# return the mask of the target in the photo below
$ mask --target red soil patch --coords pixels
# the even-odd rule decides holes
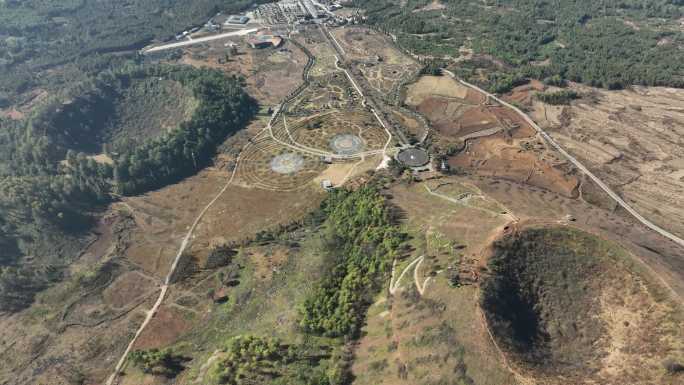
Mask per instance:
[[[277,247],[269,250],[262,250],[251,255],[251,259],[255,265],[255,274],[262,282],[271,280],[274,272],[280,269],[283,264],[287,261],[289,253],[289,249],[285,247]]]
[[[530,105],[532,101],[532,98],[536,92],[541,92],[546,89],[545,85],[541,82],[537,80],[532,80],[527,84],[516,87],[509,93],[503,96],[503,99],[507,101],[523,105]]]
[[[538,91],[544,91],[546,87],[545,86],[541,81],[534,79],[530,81],[529,85],[533,90]]]
[[[469,144],[468,149],[449,159],[449,165],[460,168],[482,175],[501,178],[531,185],[555,192],[564,196],[573,198],[577,196],[578,181],[576,177],[569,175],[546,162],[539,159],[540,154],[529,151],[524,151],[516,145],[506,143],[502,133],[496,135],[475,140]]]
[[[525,90],[514,90],[509,94],[506,95],[502,98],[506,101],[510,103],[525,104],[530,101],[530,95],[529,91]]]
[[[467,92],[465,100],[469,103],[474,104],[484,104],[486,100],[486,96],[483,94],[475,90],[469,88]]]
[[[488,108],[482,107],[475,107],[465,111],[457,123],[461,127],[458,132],[459,136],[463,136],[483,130],[492,128],[498,126],[499,124],[495,116],[490,112]]]
[[[182,310],[162,305],[154,317],[147,326],[135,344],[134,349],[146,349],[166,347],[174,343],[178,337],[191,328],[192,323],[186,320],[185,315]]]
[[[462,110],[464,105],[445,98],[437,97],[427,97],[416,109],[426,117],[434,128],[443,134],[449,136],[461,136],[470,134],[484,129],[488,129],[499,125],[495,116],[487,112],[486,108],[482,107],[471,107],[464,111]]]
[[[528,124],[521,116],[514,111],[504,107],[493,107],[489,110],[503,123],[505,127],[509,128],[511,134],[514,139],[526,138],[535,135],[536,132],[533,127]]]
[[[1,109],[0,111],[0,115],[13,120],[20,120],[24,118],[25,114],[22,112],[14,108],[11,109],[2,111]]]

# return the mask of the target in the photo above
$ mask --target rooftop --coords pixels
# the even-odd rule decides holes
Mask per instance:
[[[429,154],[424,149],[416,148],[410,148],[401,151],[397,156],[397,160],[403,164],[410,167],[420,167],[426,165],[429,161]]]
[[[224,22],[227,24],[246,24],[249,20],[250,19],[246,16],[238,15],[232,15],[228,17],[228,19]]]

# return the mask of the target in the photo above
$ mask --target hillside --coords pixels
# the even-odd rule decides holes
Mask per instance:
[[[678,385],[684,381],[684,241],[682,237],[683,114],[681,0],[622,0],[616,6],[588,1],[478,0],[346,1],[342,2],[210,0],[0,1],[0,83],[0,385],[583,385],[587,384]]]
[[[462,58],[466,68],[484,67],[499,73],[491,75],[487,83],[495,90],[521,76],[530,76],[541,80],[557,75],[564,79],[610,89],[636,85],[684,87],[684,52],[682,48],[684,36],[680,21],[684,12],[684,6],[677,1],[663,0],[646,1],[598,2],[589,0],[555,1],[514,0],[494,1],[455,0],[445,1],[420,0],[403,2],[401,7],[393,6],[394,2],[383,0],[353,2],[364,11],[370,24],[394,34],[400,46],[418,55],[430,58]],[[475,81],[478,76],[470,71],[467,76]]]
[[[0,297],[1,311],[20,309],[30,304],[33,294],[58,278],[82,245],[79,239],[91,226],[95,215],[114,199],[114,194],[130,194],[143,192],[175,182],[192,174],[209,163],[217,147],[229,135],[241,129],[254,112],[253,101],[243,92],[239,81],[215,71],[175,67],[151,67],[101,76],[93,88],[63,104],[59,99],[44,105],[32,118],[22,122],[0,121],[2,185],[0,191],[2,238],[11,252],[4,260],[0,281],[5,289]],[[174,114],[163,112],[170,108]]]
[[[84,81],[99,72],[118,67],[126,61],[135,58],[135,52],[153,40],[166,40],[173,37],[179,30],[202,24],[220,10],[238,10],[251,3],[243,0],[204,0],[188,2],[184,1],[142,0],[129,1],[119,0],[104,2],[85,0],[50,1],[34,0],[19,1],[9,0],[0,2],[0,68],[4,75],[0,81],[0,108],[19,102],[24,102],[32,96],[26,92],[39,88],[50,93],[57,92],[70,83]],[[34,76],[42,73],[46,76]]]

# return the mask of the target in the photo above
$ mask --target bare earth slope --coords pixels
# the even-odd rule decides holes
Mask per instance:
[[[563,146],[600,176],[607,183],[612,186],[637,210],[657,224],[680,236],[684,236],[684,206],[681,201],[684,196],[684,90],[636,87],[632,90],[618,92],[580,89],[595,95],[595,101],[580,101],[566,108],[536,106],[533,118],[546,128],[552,128],[553,136]]]

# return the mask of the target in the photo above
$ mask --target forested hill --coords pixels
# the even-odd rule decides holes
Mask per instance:
[[[31,303],[34,294],[56,280],[76,255],[83,236],[97,210],[104,207],[116,194],[135,194],[164,186],[192,174],[210,162],[217,146],[230,134],[243,127],[254,113],[255,103],[242,89],[241,79],[216,71],[178,67],[141,65],[143,60],[136,49],[152,40],[164,40],[189,27],[201,25],[218,12],[234,12],[250,6],[254,0],[0,0],[0,110],[18,106],[26,117],[20,121],[0,118],[0,289],[0,313],[21,309]],[[178,125],[163,133],[145,130],[146,140],[134,138],[135,134],[123,128],[155,126],[139,116],[157,118],[165,112],[153,103],[178,102]],[[111,163],[96,161],[92,157],[101,151],[110,153]],[[125,139],[141,145],[122,146]]]
[[[436,57],[458,57],[460,47],[472,48],[476,53],[493,56],[513,68],[522,76],[544,78],[559,75],[565,79],[613,89],[635,84],[684,87],[684,31],[680,21],[684,14],[684,0],[623,0],[619,1],[567,0],[408,0],[403,7],[390,0],[355,0],[353,4],[364,9],[369,23],[394,34],[402,47],[420,55]]]
[[[251,4],[251,0],[81,0],[0,0],[0,102],[0,108],[14,102],[17,96],[34,87],[55,88],[63,84],[87,79],[88,75],[108,68],[121,59],[106,54],[117,51],[135,50],[153,39],[163,40],[169,38],[182,29],[201,24],[220,10],[224,11],[239,10]],[[40,72],[59,65],[62,69],[45,75]]]
[[[44,108],[25,121],[0,120],[0,268],[0,312],[18,310],[30,304],[34,294],[56,279],[76,254],[72,246],[88,227],[95,211],[110,201],[115,194],[135,194],[164,186],[192,174],[209,163],[214,156],[216,147],[229,135],[244,127],[255,111],[256,103],[243,91],[241,79],[217,70],[170,66],[149,66],[127,68],[99,76],[88,91],[68,105],[58,103],[62,108]],[[95,127],[91,122],[117,118],[103,113],[107,110],[114,114],[115,108],[106,108],[107,98],[111,99],[139,79],[154,79],[154,83],[139,81],[148,88],[166,78],[190,89],[198,104],[191,119],[136,146],[130,146],[111,154],[113,165],[96,161],[90,155],[75,151],[75,144],[62,138],[88,137],[95,141],[100,135],[93,134]],[[98,143],[88,143],[88,148],[95,147]]]

